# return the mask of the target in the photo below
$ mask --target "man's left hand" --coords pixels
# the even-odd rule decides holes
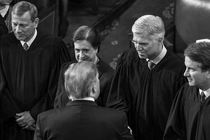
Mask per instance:
[[[17,121],[18,125],[24,129],[34,130],[30,128],[34,128],[35,121],[30,114],[29,111],[23,111],[25,112],[18,113],[17,112],[15,117],[16,119],[16,123]]]

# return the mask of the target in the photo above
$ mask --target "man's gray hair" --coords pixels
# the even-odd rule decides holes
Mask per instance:
[[[147,35],[158,35],[158,37],[162,37],[164,38],[165,33],[165,29],[164,24],[161,18],[157,16],[151,15],[145,15],[143,16],[142,16],[135,21],[132,27],[132,32],[136,34],[140,34],[145,33]]]
[[[98,75],[98,71],[96,66],[94,63],[86,61],[84,61],[80,62],[71,64],[64,74],[65,76],[65,83],[64,81],[65,88],[67,92],[68,96],[71,96],[75,98],[80,98],[89,97],[91,90],[90,88],[93,83],[95,83],[96,79]]]

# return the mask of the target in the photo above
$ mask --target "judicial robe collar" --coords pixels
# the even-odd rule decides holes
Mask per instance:
[[[152,62],[156,65],[163,59],[167,52],[167,50],[163,44],[163,47],[161,52],[155,59],[151,60],[150,60],[147,58],[146,57],[146,61],[151,61]]]
[[[35,29],[35,32],[33,36],[28,42],[20,41],[20,42],[23,47],[24,43],[27,43],[28,47],[28,50],[35,39],[37,35],[37,29]]]

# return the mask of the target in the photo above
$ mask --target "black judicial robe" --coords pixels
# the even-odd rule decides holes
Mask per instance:
[[[106,105],[107,98],[110,88],[111,83],[113,76],[114,70],[106,63],[101,59],[99,57],[99,60],[97,64],[96,63],[99,74],[100,86],[100,94],[98,98],[96,100],[97,105],[105,107]],[[54,103],[54,108],[56,108],[65,107],[66,105],[69,101],[67,94],[64,87],[64,74],[65,72],[72,63],[76,63],[78,61],[71,61],[73,62],[68,62],[62,65],[60,72],[59,80],[58,85],[58,86]]]
[[[0,14],[0,36],[8,33],[8,29],[4,20],[2,16]]]
[[[113,79],[107,103],[108,107],[123,110],[128,113],[129,124],[133,132],[134,138],[137,140],[162,140],[165,127],[169,112],[174,98],[176,94],[179,89],[186,81],[186,79],[183,75],[185,68],[184,63],[184,59],[178,56],[172,52],[168,50],[166,54],[162,60],[150,71],[148,67],[145,59],[140,59],[134,47],[130,50],[124,52],[119,60]]]
[[[210,140],[210,100],[209,96],[202,104],[200,96],[199,89],[195,87],[190,87],[188,83],[186,85],[181,88],[176,97],[174,100],[170,113],[167,123],[165,132],[164,136],[164,140]]]
[[[38,30],[37,36],[27,52],[24,50],[19,40],[17,40],[13,33],[11,33],[4,35],[0,38],[0,104],[0,124],[2,121],[7,128],[2,131],[6,135],[11,137],[4,138],[8,140],[17,138],[23,140],[30,140],[33,136],[33,131],[25,130],[18,126],[14,118],[15,114],[21,112],[25,111],[29,111],[34,120],[36,120],[37,115],[42,112],[53,108],[53,103],[56,92],[58,79],[60,68],[63,62],[70,61],[68,51],[64,43],[58,38],[54,36],[50,35]]]

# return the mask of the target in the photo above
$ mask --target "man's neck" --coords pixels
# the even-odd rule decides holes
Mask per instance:
[[[163,58],[166,54],[167,52],[167,50],[163,44],[163,46],[161,50],[157,56],[153,59],[147,59],[147,61],[149,60],[153,60],[151,61],[157,65]]]

